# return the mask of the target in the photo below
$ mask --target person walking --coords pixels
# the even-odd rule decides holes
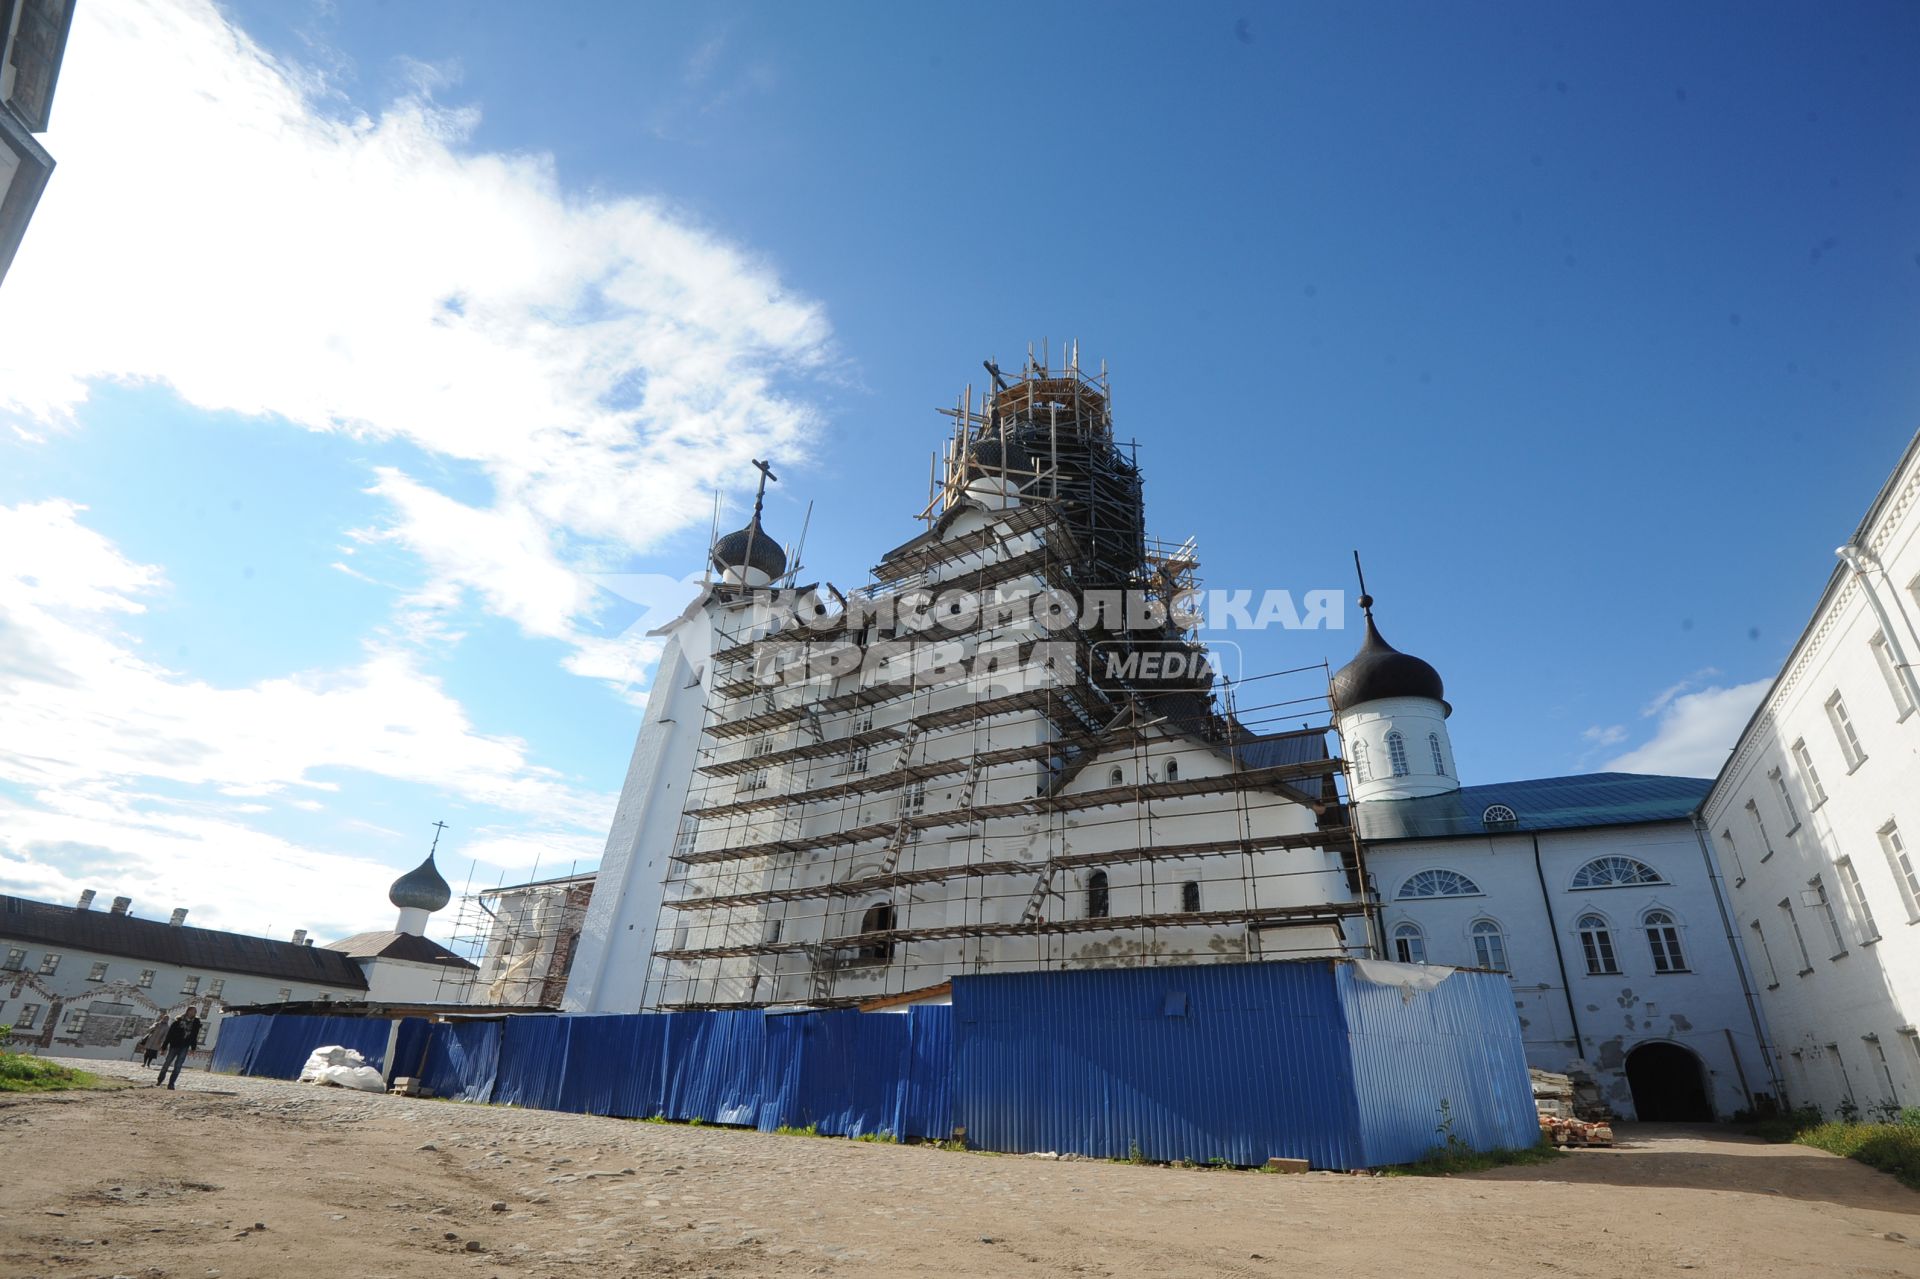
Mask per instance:
[[[190,1006],[167,1031],[162,1042],[167,1054],[162,1062],[154,1086],[159,1086],[164,1080],[169,1091],[174,1089],[188,1054],[198,1047],[201,1030],[201,1023],[194,1008]],[[170,1068],[172,1073],[171,1081],[167,1078]]]
[[[136,1046],[144,1054],[143,1065],[147,1068],[152,1068],[155,1059],[162,1047],[171,1024],[170,1019],[165,1012],[161,1012],[147,1030]]]

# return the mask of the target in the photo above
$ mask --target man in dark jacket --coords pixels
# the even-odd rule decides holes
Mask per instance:
[[[165,1081],[168,1089],[174,1089],[188,1054],[198,1048],[202,1026],[195,1009],[190,1007],[168,1029],[163,1044],[165,1054],[154,1087]],[[169,1068],[173,1077],[168,1081]]]

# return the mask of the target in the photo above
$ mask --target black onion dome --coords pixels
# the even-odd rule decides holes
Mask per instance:
[[[787,567],[786,555],[775,539],[764,530],[756,514],[746,528],[723,536],[714,545],[712,556],[714,565],[721,570],[751,568],[764,572],[771,581],[785,574]]]
[[[451,899],[451,888],[439,873],[431,854],[423,863],[395,881],[389,889],[390,903],[401,909],[415,908],[433,912],[445,907]]]
[[[1015,473],[1033,470],[1032,458],[1018,440],[1010,435],[1005,438],[1004,445],[1001,436],[996,434],[979,437],[972,446],[972,469],[996,477],[1003,469]],[[1016,475],[1008,477],[1017,482],[1020,477]]]
[[[1335,710],[1344,710],[1375,700],[1398,697],[1417,697],[1444,702],[1444,683],[1434,667],[1422,659],[1396,650],[1382,638],[1372,618],[1369,599],[1362,599],[1363,608],[1367,608],[1364,641],[1356,656],[1332,676],[1331,695]]]

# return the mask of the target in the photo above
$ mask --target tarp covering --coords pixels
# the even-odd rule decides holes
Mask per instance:
[[[210,1068],[216,1071],[292,1080],[298,1077],[307,1059],[316,1048],[333,1044],[357,1050],[369,1064],[379,1067],[384,1064],[390,1025],[389,1021],[350,1017],[274,1016],[245,1015],[224,1019]]]
[[[813,1126],[825,1134],[944,1139],[960,1127],[974,1148],[1256,1165],[1273,1156],[1304,1158],[1318,1168],[1352,1168],[1410,1161],[1452,1138],[1473,1149],[1532,1145],[1539,1135],[1509,983],[1500,974],[1320,960],[955,978],[952,1003],[871,1014],[848,1010],[770,1015],[758,1010],[603,1016],[533,1014],[492,1021],[401,1023],[392,1075],[416,1074],[437,1096],[584,1113],[772,1128]],[[228,1020],[214,1068],[292,1078],[313,1047],[341,1043],[380,1063],[390,1022],[332,1017],[248,1016]]]

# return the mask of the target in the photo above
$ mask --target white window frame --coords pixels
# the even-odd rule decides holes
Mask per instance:
[[[1612,938],[1610,924],[1602,914],[1592,911],[1583,913],[1575,922],[1588,976],[1612,976],[1621,974],[1617,950]]]
[[[1846,939],[1831,897],[1827,890],[1822,875],[1817,874],[1808,879],[1805,900],[1809,907],[1819,913],[1833,941],[1834,948],[1829,960],[1836,960],[1848,954]]]
[[[1790,749],[1800,775],[1800,779],[1809,804],[1809,811],[1816,811],[1826,802],[1827,796],[1821,784],[1809,750],[1804,739],[1798,739]]]
[[[135,986],[142,989],[151,988],[155,977],[155,969],[141,969]]]
[[[218,998],[222,997],[224,985],[224,978],[214,978],[210,983],[207,991],[207,995],[212,998]]]
[[[91,966],[87,981],[92,982],[105,982],[109,964],[103,961],[96,961]]]
[[[1443,777],[1449,776],[1447,769],[1443,750],[1437,733],[1429,733],[1428,738],[1436,775]]]
[[[1907,910],[1909,922],[1920,922],[1920,866],[1916,866],[1912,853],[1904,847],[1904,838],[1895,820],[1890,820],[1877,831],[1879,840]]]
[[[43,1005],[33,1003],[25,1003],[12,1023],[14,1030],[34,1029]]]
[[[1776,989],[1779,985],[1777,970],[1771,955],[1761,922],[1756,918],[1749,922],[1759,945],[1759,953],[1765,968],[1766,989]]]
[[[1396,893],[1395,900],[1429,900],[1454,899],[1485,895],[1476,882],[1462,873],[1445,867],[1428,867],[1417,871],[1407,877]],[[1451,876],[1465,887],[1462,891],[1414,893],[1410,891],[1415,883],[1430,877]]]
[[[1749,797],[1744,806],[1759,837],[1763,848],[1763,854],[1760,860],[1762,864],[1773,858],[1775,851],[1756,800]]]
[[[196,974],[189,974],[184,977],[180,994],[192,996],[199,994],[200,976]]]
[[[1403,921],[1395,925],[1392,936],[1394,957],[1397,962],[1423,964],[1428,962],[1424,932],[1416,922]]]
[[[857,745],[852,752],[848,767],[849,773],[866,773],[869,769],[872,745]],[[869,712],[851,719],[848,736],[856,736],[872,730],[874,726],[874,715]]]
[[[88,1018],[88,1009],[84,1007],[69,1007],[64,1027],[64,1033],[73,1035],[77,1035],[83,1032]]]
[[[1850,857],[1840,857],[1835,860],[1836,871],[1859,944],[1866,946],[1877,942],[1881,936],[1856,869]]]
[[[1641,922],[1653,961],[1653,970],[1658,976],[1691,972],[1682,935],[1683,930],[1676,913],[1664,907],[1653,907],[1642,913]]]
[[[1788,822],[1787,838],[1791,839],[1801,827],[1801,819],[1786,782],[1781,768],[1775,767],[1768,770],[1768,776],[1775,788]]]
[[[51,976],[56,974],[62,958],[61,954],[53,952],[44,952],[38,971],[38,975],[45,976]]]
[[[1411,773],[1403,734],[1398,730],[1391,730],[1386,735],[1385,741],[1393,777],[1404,777]]]
[[[1868,641],[1877,665],[1886,683],[1897,713],[1897,719],[1904,721],[1915,709],[1914,702],[1903,673],[1896,662],[1890,645],[1884,632],[1878,632]]]
[[[1630,888],[1669,884],[1658,870],[1640,859],[1623,854],[1606,854],[1591,858],[1577,868],[1569,882],[1569,891],[1601,891],[1619,888]],[[1589,872],[1605,864],[1627,864],[1649,873],[1655,877],[1650,879],[1637,877],[1630,879],[1614,879],[1608,882],[1595,882],[1590,878],[1584,884],[1581,879]]]
[[[1738,887],[1744,884],[1747,878],[1736,842],[1731,833],[1730,826],[1722,830],[1720,837],[1730,857],[1735,873],[1734,886]]]
[[[925,780],[917,780],[908,784],[902,795],[901,812],[909,814],[917,814],[924,811],[926,802],[927,784]]]
[[[1863,765],[1867,757],[1853,722],[1846,708],[1842,693],[1835,691],[1825,702],[1826,711],[1850,774]]]
[[[1810,954],[1791,902],[1791,898],[1783,898],[1777,904],[1787,920],[1789,927],[1798,949],[1802,963],[1797,975],[1803,977],[1813,972]]]
[[[1474,920],[1469,929],[1469,936],[1474,949],[1477,966],[1483,968],[1511,975],[1510,959],[1504,929],[1493,919],[1484,917]]]
[[[1363,739],[1356,738],[1353,744],[1351,755],[1356,782],[1366,782],[1370,780],[1368,743]]]
[[[24,971],[27,952],[25,948],[9,947],[4,964],[0,966],[0,971]]]
[[[291,1001],[292,993],[291,988],[279,988],[277,994],[277,1002],[285,1003]]]

